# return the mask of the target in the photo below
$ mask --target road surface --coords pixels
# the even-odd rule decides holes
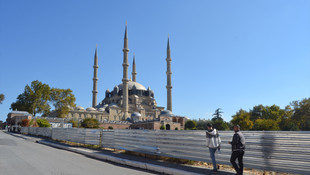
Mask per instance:
[[[142,175],[155,174],[145,171],[131,168],[113,164],[89,158],[79,154],[54,148],[43,145],[7,134],[0,130],[0,174],[7,175],[100,175]]]

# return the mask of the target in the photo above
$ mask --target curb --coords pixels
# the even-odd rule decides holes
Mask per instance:
[[[175,175],[201,175],[203,174],[196,173],[180,170],[174,168],[170,168],[152,164],[135,161],[111,156],[100,153],[89,152],[84,149],[80,149],[80,148],[66,146],[41,140],[39,140],[35,142],[42,144],[62,149],[81,154],[94,158],[98,159],[112,162],[137,168],[148,170],[160,173]]]

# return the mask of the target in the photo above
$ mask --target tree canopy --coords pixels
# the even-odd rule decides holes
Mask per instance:
[[[24,92],[17,97],[17,101],[11,104],[11,109],[14,110],[26,111],[34,116],[37,114],[42,114],[42,116],[46,116],[51,113],[51,108],[50,104],[53,104],[57,117],[63,117],[68,114],[69,110],[69,106],[74,107],[75,105],[75,98],[70,89],[66,89],[50,88],[49,85],[43,83],[37,80],[32,81],[30,86],[28,85],[25,86]]]
[[[222,117],[222,114],[220,113],[224,113],[221,110],[221,108],[217,108],[219,109],[216,109],[214,114],[212,115],[214,116],[211,120],[212,122],[211,123],[213,124],[213,128],[215,128],[219,130],[227,130],[231,127],[229,127],[229,123],[225,122]]]
[[[268,106],[258,105],[253,107],[251,110],[247,111],[241,109],[234,115],[232,117],[231,124],[239,124],[243,130],[264,130],[268,131],[275,130],[285,130],[289,131],[302,130],[310,130],[310,98],[306,98],[300,101],[293,101],[287,106],[283,109],[276,105]]]
[[[223,109],[219,108],[217,109],[216,109],[214,114],[211,116],[215,116],[212,118],[213,121],[218,120],[223,120],[222,117],[222,113],[224,112],[220,111]]]
[[[233,117],[232,115],[233,120],[232,118],[231,123],[234,125],[238,125],[240,126],[242,130],[248,130],[252,128],[253,126],[253,121],[249,120],[251,119],[251,117],[250,113],[244,110],[240,109]]]
[[[26,111],[35,116],[38,113],[45,113],[49,112],[50,108],[48,101],[50,98],[50,88],[47,84],[43,84],[43,83],[37,80],[32,82],[30,86],[28,85],[25,86],[24,92],[17,97],[17,101],[11,104],[11,109],[13,110],[17,110]]]
[[[68,114],[70,109],[69,107],[75,107],[75,97],[72,93],[72,90],[68,89],[64,89],[52,88],[51,91],[51,98],[50,100],[53,104],[55,108],[56,115],[59,117],[63,118]]]
[[[310,98],[306,98],[300,101],[293,101],[291,104],[291,105],[293,108],[294,112],[291,118],[295,125],[297,125],[300,130],[310,130]]]

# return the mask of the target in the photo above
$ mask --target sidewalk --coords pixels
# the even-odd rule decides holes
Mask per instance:
[[[13,133],[7,133],[15,136],[30,141],[61,149],[70,151],[84,155],[93,158],[114,163],[125,165],[132,167],[139,168],[165,174],[184,175],[199,175],[203,174],[218,175],[234,175],[234,172],[229,172],[220,170],[216,173],[212,172],[211,169],[200,167],[195,167],[187,165],[177,164],[155,160],[137,156],[125,154],[119,154],[112,152],[104,150],[99,150],[81,147],[77,147],[57,142],[47,139],[39,137],[25,135]]]

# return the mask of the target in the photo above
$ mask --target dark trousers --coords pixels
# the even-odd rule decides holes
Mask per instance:
[[[243,173],[243,161],[244,151],[234,151],[231,156],[231,157],[230,161],[238,175],[242,175]],[[235,161],[236,161],[237,157],[238,158],[238,162],[239,166],[237,165]]]

